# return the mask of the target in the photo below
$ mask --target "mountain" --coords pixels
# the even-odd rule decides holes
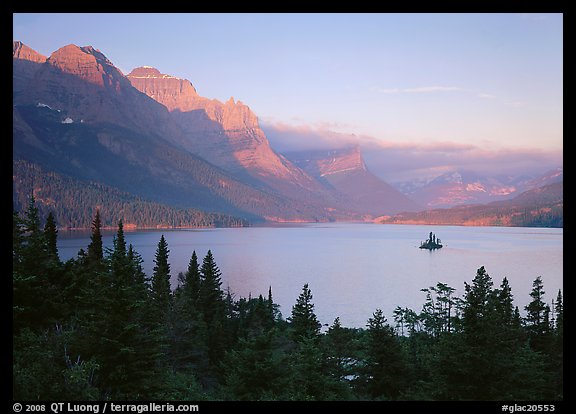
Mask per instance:
[[[16,101],[23,90],[25,90],[28,83],[34,76],[40,65],[46,61],[46,56],[40,54],[19,41],[13,41],[13,90],[14,98]]]
[[[500,226],[539,227],[563,227],[563,180],[523,192],[510,200],[495,201],[487,204],[464,205],[441,209],[436,209],[413,213],[404,213],[393,216],[381,217],[375,221],[384,224],[422,224],[455,225]]]
[[[182,130],[186,137],[186,148],[217,166],[238,176],[244,177],[254,184],[270,188],[288,197],[320,202],[318,196],[321,186],[282,156],[274,152],[258,123],[257,116],[244,104],[231,98],[225,103],[200,96],[190,81],[161,73],[158,69],[151,67],[142,67],[134,69],[127,77],[135,88],[165,106],[170,112],[174,121]]]
[[[15,42],[13,57],[15,79],[21,79],[19,93],[13,95],[13,162],[23,160],[41,168],[81,182],[97,182],[148,201],[185,209],[190,208],[238,216],[252,220],[329,220],[335,217],[334,212],[323,205],[285,196],[272,189],[254,185],[241,177],[212,164],[192,152],[189,138],[175,122],[167,107],[141,92],[99,51],[91,47],[65,46],[44,59]],[[64,196],[55,199],[55,207],[64,202]],[[23,66],[21,60],[31,62]],[[34,186],[44,185],[41,181]]]
[[[428,179],[396,183],[394,185],[397,189],[428,208],[450,207],[458,205],[484,203],[488,203],[493,201],[509,199],[525,191],[563,180],[562,167],[537,177],[525,176],[508,176],[504,175],[494,176],[483,175],[466,171],[453,171]]]
[[[404,211],[415,211],[420,209],[419,205],[385,182],[370,172],[362,157],[360,147],[356,145],[342,149],[325,151],[290,152],[285,154],[293,163],[314,177],[328,189],[340,195],[340,201],[350,209],[374,215],[392,214]]]
[[[195,209],[182,209],[169,206],[165,204],[147,201],[134,195],[100,183],[88,181],[82,181],[50,171],[45,170],[37,165],[23,160],[16,160],[13,164],[13,205],[16,211],[23,211],[28,207],[29,195],[33,193],[40,215],[45,217],[52,211],[57,223],[66,228],[90,228],[96,209],[99,209],[103,227],[116,229],[118,221],[122,218],[125,229],[136,228],[211,227],[236,227],[248,225],[245,220],[222,214],[208,213]]]

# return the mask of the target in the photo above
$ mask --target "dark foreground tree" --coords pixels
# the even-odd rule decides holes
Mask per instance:
[[[366,365],[364,371],[364,379],[366,390],[372,398],[381,399],[397,399],[405,385],[404,383],[405,373],[405,365],[404,356],[399,342],[393,328],[388,324],[387,320],[383,314],[382,310],[377,309],[374,313],[372,318],[368,320]]]
[[[307,282],[303,287],[302,291],[292,309],[292,312],[290,320],[292,332],[292,336],[295,341],[301,341],[305,339],[315,339],[319,337],[321,324],[319,322],[314,312],[313,296]]]

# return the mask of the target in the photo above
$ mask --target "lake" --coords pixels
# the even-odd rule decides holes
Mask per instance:
[[[316,313],[321,323],[330,325],[338,315],[344,327],[363,327],[377,308],[381,308],[392,325],[395,306],[408,307],[420,312],[426,295],[419,290],[442,282],[454,288],[459,296],[464,293],[464,282],[471,283],[479,267],[484,266],[498,288],[504,276],[508,278],[516,304],[524,315],[523,307],[529,302],[533,279],[542,276],[546,302],[551,303],[563,285],[563,229],[542,228],[385,225],[358,223],[328,223],[217,229],[153,230],[126,232],[125,237],[144,258],[144,271],[151,276],[157,243],[163,233],[169,246],[172,283],[176,286],[178,272],[186,270],[192,251],[196,250],[200,263],[210,248],[222,273],[222,289],[229,287],[236,297],[262,294],[265,298],[271,285],[274,300],[285,318],[290,316],[292,307],[306,282],[310,286]],[[85,231],[60,231],[58,247],[62,261],[74,257],[80,248],[86,249],[90,241],[90,233]],[[432,230],[442,241],[444,248],[433,251],[417,248]],[[114,231],[103,231],[103,245],[111,248]]]

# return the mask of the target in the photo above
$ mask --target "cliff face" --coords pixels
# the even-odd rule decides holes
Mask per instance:
[[[42,63],[46,61],[46,56],[43,55],[37,52],[26,45],[19,41],[13,41],[13,59],[17,59],[22,60],[29,61],[37,63]]]
[[[189,149],[219,167],[236,174],[243,174],[256,179],[280,193],[291,196],[300,196],[299,191],[315,191],[320,188],[317,183],[283,157],[273,151],[264,133],[258,123],[257,116],[244,104],[231,98],[225,103],[200,96],[190,81],[163,74],[153,67],[141,67],[133,70],[127,77],[135,88],[162,104],[170,111],[173,118],[185,133]]]
[[[325,151],[310,151],[286,154],[295,164],[323,183],[343,196],[343,201],[347,207],[353,210],[360,211],[375,215],[384,214],[392,214],[404,211],[415,211],[419,209],[419,205],[370,172],[363,160],[359,146],[354,146],[344,149]]]
[[[24,89],[14,99],[14,103],[40,103],[63,112],[74,122],[84,122],[91,124],[104,122],[128,128],[149,135],[154,134],[167,137],[176,143],[182,139],[180,130],[170,123],[169,114],[165,107],[136,90],[121,72],[98,50],[90,46],[81,47],[74,45],[67,45],[52,53],[44,62],[34,64],[36,70]]]
[[[150,91],[163,92],[164,101],[172,100],[171,108],[206,108],[182,112],[177,109],[170,113],[167,107],[141,92],[100,51],[89,46],[67,45],[45,58],[15,41],[14,46],[14,78],[23,80],[14,84],[13,115],[13,161],[23,160],[48,171],[52,171],[75,180],[100,183],[148,200],[182,208],[195,208],[207,211],[238,215],[249,219],[296,220],[327,220],[332,217],[332,211],[325,208],[321,197],[311,197],[312,191],[304,190],[290,174],[315,183],[312,179],[271,151],[265,138],[257,126],[257,119],[248,107],[234,101],[224,104],[199,97],[189,82],[166,77],[152,81]],[[237,165],[258,166],[231,174],[197,156],[196,146],[205,150],[211,146],[217,147],[214,159],[236,160]],[[196,117],[202,121],[187,124],[195,133],[191,138],[175,120],[179,115]],[[265,179],[256,179],[261,171]],[[62,198],[55,203],[59,209]]]
[[[13,88],[14,98],[17,99],[21,92],[26,89],[28,83],[34,76],[41,64],[45,62],[47,58],[19,41],[13,41]]]

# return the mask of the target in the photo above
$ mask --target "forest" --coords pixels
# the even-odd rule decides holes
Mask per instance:
[[[148,200],[103,184],[91,181],[83,181],[45,170],[39,165],[22,160],[14,160],[13,165],[13,202],[16,210],[26,209],[29,194],[34,194],[41,218],[46,218],[54,205],[59,207],[52,213],[60,228],[80,228],[89,229],[93,218],[90,210],[84,206],[98,206],[103,216],[102,227],[107,228],[115,228],[120,219],[124,224],[140,228],[203,227],[239,227],[248,225],[248,220],[219,213],[208,213],[194,208],[179,208]]]
[[[269,286],[267,297],[236,297],[233,292],[223,290],[220,271],[211,250],[201,259],[192,250],[187,271],[178,274],[178,287],[171,289],[170,249],[163,235],[158,242],[152,276],[142,272],[142,257],[125,240],[122,221],[118,221],[112,249],[102,247],[102,220],[98,210],[92,219],[91,243],[74,258],[62,263],[58,255],[56,222],[52,213],[43,221],[33,197],[23,212],[13,211],[13,400],[19,400],[274,401],[307,400],[376,401],[395,400],[430,401],[490,400],[494,401],[563,400],[563,298],[560,290],[549,305],[544,298],[545,290],[540,276],[534,279],[529,301],[521,315],[506,277],[497,285],[483,266],[469,282],[465,282],[463,296],[456,297],[454,288],[440,282],[422,289],[424,303],[419,311],[399,306],[391,316],[376,308],[364,328],[347,328],[337,318],[324,330],[315,315],[312,290],[306,283],[287,317],[282,315]]]

